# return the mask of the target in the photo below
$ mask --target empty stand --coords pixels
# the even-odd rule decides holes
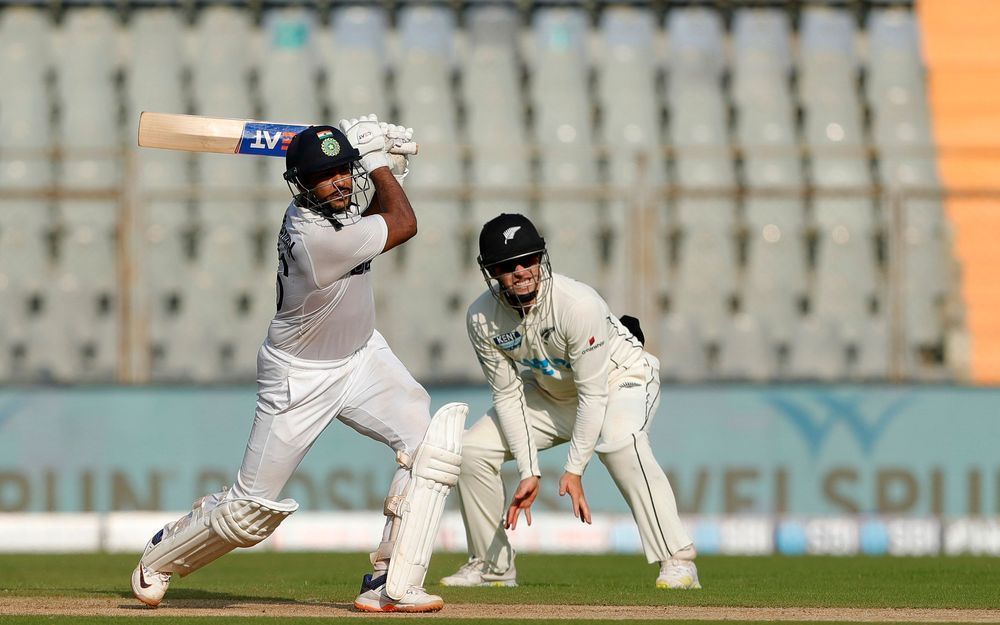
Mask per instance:
[[[964,331],[956,279],[962,278],[977,372],[988,366],[983,336],[1000,335],[984,312],[996,294],[989,275],[991,200],[940,200],[945,186],[983,186],[992,175],[990,158],[944,157],[939,164],[936,144],[992,146],[988,109],[999,100],[978,85],[995,83],[995,70],[969,66],[939,8],[809,3],[792,10],[760,3],[527,3],[362,3],[119,5],[83,2],[52,8],[0,7],[0,81],[19,88],[0,91],[0,336],[0,380],[112,381],[130,364],[138,378],[161,382],[249,381],[274,304],[274,238],[287,200],[283,160],[136,149],[135,124],[142,109],[320,124],[367,113],[414,128],[421,149],[404,184],[420,221],[417,238],[374,263],[378,327],[420,381],[482,381],[465,337],[465,308],[486,288],[474,259],[481,224],[502,212],[521,212],[536,220],[549,244],[554,270],[593,284],[617,311],[662,305],[649,342],[669,380],[882,380],[897,376],[940,379],[962,374],[949,343]],[[983,13],[981,0],[956,0]],[[966,29],[981,40],[988,24]]]

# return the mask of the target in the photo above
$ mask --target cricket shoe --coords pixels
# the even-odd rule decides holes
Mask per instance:
[[[697,568],[694,562],[689,560],[671,559],[662,563],[659,575],[656,580],[656,587],[666,589],[700,589],[701,587],[698,578]]]
[[[458,571],[452,575],[443,578],[439,581],[443,586],[462,587],[517,587],[515,567],[513,561],[507,571],[499,574],[491,572],[488,564],[483,560],[476,558],[471,558],[467,563],[460,567]]]
[[[171,578],[171,573],[159,573],[143,565],[142,558],[131,576],[131,585],[134,596],[143,603],[152,607],[158,606],[167,591]],[[144,550],[143,557],[162,539],[163,530],[159,530],[147,544]]]
[[[385,592],[386,574],[373,579],[371,574],[366,574],[363,579],[359,596],[355,599],[354,606],[357,610],[369,612],[404,612],[408,613],[433,612],[441,610],[445,603],[441,597],[429,594],[422,588],[411,586],[400,600],[391,599]]]

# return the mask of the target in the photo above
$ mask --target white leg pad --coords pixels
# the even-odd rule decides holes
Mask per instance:
[[[262,541],[274,531],[280,523],[298,508],[298,504],[292,498],[277,502],[255,497],[226,499],[227,490],[198,499],[189,514],[173,523],[169,524],[154,537],[153,543],[143,555],[141,564],[160,573],[176,573],[183,577],[201,568],[237,547],[250,547]]]
[[[422,587],[439,527],[447,494],[457,482],[461,464],[461,446],[468,406],[461,403],[451,403],[442,407],[432,418],[427,432],[410,465],[411,477],[395,513],[399,518],[399,525],[393,543],[385,591],[390,598],[400,601],[411,586]]]
[[[651,563],[671,559],[679,552],[692,545],[692,541],[680,521],[674,495],[667,477],[654,456],[646,433],[641,431],[621,440],[598,447],[597,452],[630,507],[640,535],[647,561]]]

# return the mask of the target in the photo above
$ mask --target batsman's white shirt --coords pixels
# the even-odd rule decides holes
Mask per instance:
[[[274,347],[290,355],[311,360],[337,360],[353,354],[367,342],[375,328],[375,311],[370,269],[372,259],[382,252],[387,236],[387,226],[381,215],[372,215],[337,230],[328,222],[318,222],[315,214],[292,203],[286,211],[278,239],[277,312],[270,325],[268,339]]]
[[[317,437],[335,419],[395,450],[412,455],[423,439],[430,420],[430,397],[392,352],[376,328],[370,261],[383,250],[388,232],[384,219],[378,215],[368,216],[339,230],[320,223],[293,204],[286,211],[278,242],[278,298],[280,305],[257,357],[258,396],[253,426],[232,496],[256,496],[275,500]],[[406,480],[394,479],[393,487],[401,490]],[[397,478],[408,472],[399,468]]]
[[[522,478],[540,475],[536,443],[533,439],[519,366],[530,368],[537,389],[554,404],[576,408],[565,471],[581,475],[592,456],[603,428],[610,391],[632,371],[643,367],[645,359],[651,359],[637,339],[623,326],[600,295],[589,286],[566,276],[553,274],[551,280],[542,285],[551,292],[539,294],[539,302],[523,319],[510,307],[501,303],[487,290],[470,306],[467,317],[469,337],[493,393],[495,411]]]

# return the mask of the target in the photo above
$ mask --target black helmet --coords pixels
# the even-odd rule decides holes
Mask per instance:
[[[285,179],[301,178],[317,173],[338,168],[360,159],[360,152],[351,145],[344,133],[335,127],[326,125],[309,127],[295,135],[291,141],[286,152],[286,166]]]
[[[296,204],[312,211],[338,228],[358,220],[372,197],[370,180],[360,164],[360,152],[352,146],[343,132],[334,126],[322,125],[308,127],[293,137],[286,152],[286,169],[284,176]],[[350,196],[342,193],[323,199],[305,181],[309,176],[348,167],[352,181]],[[336,208],[332,205],[336,202],[342,206]]]
[[[548,258],[545,241],[539,234],[533,223],[525,216],[518,214],[501,214],[484,225],[480,233],[479,244],[480,256],[476,259],[489,288],[498,301],[514,308],[523,316],[527,315],[528,308],[535,304],[540,290],[551,277],[551,269]],[[499,276],[515,271],[518,259],[523,259],[523,267],[539,265],[534,292],[519,294],[512,289],[505,289]]]
[[[502,262],[534,254],[543,254],[545,250],[545,240],[539,234],[533,223],[525,216],[518,214],[502,214],[484,224],[479,237],[479,246],[480,254],[477,260],[482,269],[487,270],[492,266]]]

